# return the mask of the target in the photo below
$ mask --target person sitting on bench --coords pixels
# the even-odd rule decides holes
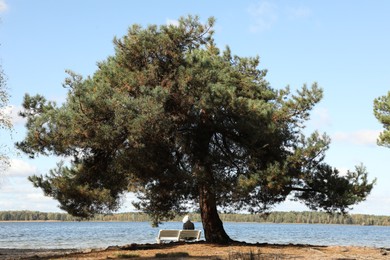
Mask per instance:
[[[182,221],[183,223],[183,230],[194,230],[195,226],[194,228],[194,223],[192,223],[188,215],[184,216],[184,217]]]

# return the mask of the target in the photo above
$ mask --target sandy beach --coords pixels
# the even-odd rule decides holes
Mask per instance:
[[[86,259],[122,259],[126,258],[137,259],[222,259],[308,259],[390,259],[390,248],[357,247],[351,246],[326,246],[304,245],[283,245],[263,244],[233,243],[226,245],[217,245],[204,242],[190,243],[181,243],[153,244],[134,244],[122,246],[113,246],[103,249],[85,249],[81,250],[71,249],[0,249],[0,259]]]

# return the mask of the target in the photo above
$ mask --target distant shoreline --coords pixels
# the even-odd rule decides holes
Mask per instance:
[[[384,216],[361,214],[342,215],[340,214],[330,214],[323,212],[315,212],[307,211],[299,212],[292,211],[288,212],[272,212],[268,214],[229,214],[219,213],[222,222],[247,223],[273,223],[296,224],[332,224],[355,225],[380,226],[390,226],[390,216]],[[94,218],[86,219],[81,219],[70,215],[66,213],[30,211],[0,211],[0,223],[7,222],[76,222],[80,221],[99,222],[151,222],[150,218],[145,213],[134,212],[107,214],[108,215],[98,214]],[[194,222],[201,222],[200,214],[190,212],[191,218]],[[178,215],[173,219],[169,221],[178,222],[182,221],[182,216]],[[162,220],[164,223],[168,221]]]
[[[75,220],[64,221],[58,220],[11,220],[5,221],[1,220],[0,223],[62,223],[83,222],[89,222],[93,223],[93,222],[97,223],[106,222],[118,223],[123,222],[150,222],[148,221],[132,221],[124,220],[126,221],[114,220],[79,220],[81,221]],[[254,222],[232,221],[225,221],[222,223],[248,223],[269,224],[291,225],[308,225],[306,224],[313,225],[341,225],[362,226],[385,226],[383,225],[379,225],[357,224],[348,224],[318,223],[284,223],[262,222]],[[172,221],[165,221],[165,223],[172,222],[182,222],[180,221],[176,221],[170,220]],[[196,223],[200,223],[202,222],[193,221]]]

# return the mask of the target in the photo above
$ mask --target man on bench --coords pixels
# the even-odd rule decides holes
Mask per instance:
[[[187,215],[185,216],[184,217],[182,221],[183,223],[183,230],[194,230],[194,228],[195,230],[194,223],[192,223],[189,216]],[[182,237],[182,239],[187,240],[193,240],[196,238],[192,237]],[[181,235],[185,235],[185,231],[184,233]]]
[[[194,224],[195,223],[192,223],[188,215],[184,216],[184,217],[182,221],[183,223],[183,230],[193,230],[195,229]]]
[[[199,230],[195,230],[194,223],[192,223],[188,215],[186,215],[183,219],[183,229],[181,230],[160,230],[157,239],[156,237],[157,243],[161,243],[164,241],[199,241],[201,235],[201,231]]]

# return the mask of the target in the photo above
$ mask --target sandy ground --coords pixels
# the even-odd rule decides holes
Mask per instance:
[[[336,259],[340,260],[365,259],[390,259],[390,248],[355,247],[349,246],[324,246],[302,245],[283,245],[261,244],[234,243],[227,245],[221,245],[209,244],[204,242],[190,243],[183,243],[171,243],[159,245],[155,244],[144,244],[146,245],[135,244],[123,246],[115,246],[104,249],[90,249],[84,250],[62,249],[54,249],[48,250],[40,249],[36,250],[28,249],[0,249],[0,259],[106,259],[160,259],[221,259],[237,260],[254,259]]]

